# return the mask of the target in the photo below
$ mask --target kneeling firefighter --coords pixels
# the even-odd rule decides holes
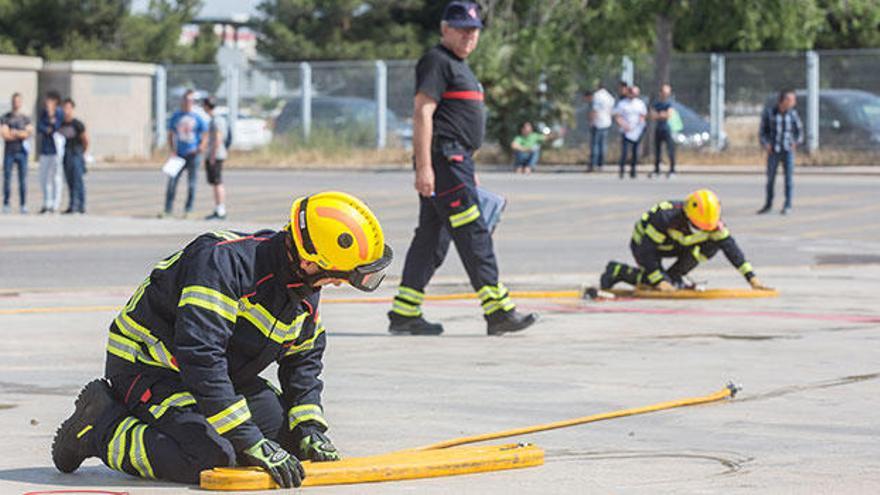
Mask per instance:
[[[711,259],[720,249],[731,263],[746,279],[754,289],[765,289],[729,231],[721,221],[721,206],[716,194],[706,188],[691,193],[684,201],[664,201],[655,205],[636,222],[630,245],[633,256],[639,266],[635,267],[614,261],[609,262],[600,280],[600,288],[608,290],[620,281],[636,286],[649,286],[662,291],[666,291],[695,287],[685,276],[700,263]],[[667,270],[662,267],[662,258],[677,258]]]
[[[200,471],[219,466],[246,465],[264,467],[281,487],[299,487],[305,474],[298,459],[330,462],[340,457],[325,433],[328,428],[321,405],[323,356],[326,336],[318,312],[321,286],[345,282],[363,291],[376,290],[393,258],[377,218],[363,202],[343,192],[325,192],[297,199],[292,205],[289,224],[279,231],[264,230],[251,235],[221,230],[201,235],[179,251],[157,263],[110,326],[104,379],[89,382],[77,397],[74,413],[58,429],[52,447],[53,463],[62,472],[73,472],[88,457],[98,457],[109,467],[135,476],[198,484]],[[258,375],[272,363],[277,361],[280,391]]]

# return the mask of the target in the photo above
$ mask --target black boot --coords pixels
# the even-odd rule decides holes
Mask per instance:
[[[94,428],[101,415],[114,406],[115,400],[111,394],[108,382],[103,379],[97,379],[87,384],[82,390],[76,400],[74,413],[66,420],[62,424],[57,431],[52,446],[52,455],[54,464],[59,471],[66,473],[70,473],[76,470],[86,458],[100,455],[93,438],[95,434]]]
[[[397,335],[439,335],[443,333],[443,328],[441,324],[428,322],[422,316],[410,317],[403,316],[393,312],[389,312],[388,315],[390,322],[388,331],[392,334]]]
[[[612,288],[617,281],[614,272],[615,268],[620,264],[614,261],[610,261],[606,266],[604,273],[600,276],[600,288],[603,290],[608,290]]]
[[[524,314],[519,312],[515,309],[508,311],[497,311],[493,314],[484,316],[487,322],[487,335],[498,335],[521,331],[534,324],[538,319],[538,315],[535,313]]]

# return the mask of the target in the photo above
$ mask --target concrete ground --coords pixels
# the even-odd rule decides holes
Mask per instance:
[[[759,492],[768,493],[877,493],[880,489],[880,358],[880,303],[880,206],[876,202],[880,176],[797,176],[794,214],[754,216],[762,201],[763,178],[757,175],[683,175],[669,181],[564,173],[519,177],[491,172],[482,177],[485,187],[506,195],[511,203],[495,236],[504,282],[514,290],[571,289],[595,280],[608,258],[629,259],[627,244],[634,220],[657,200],[681,197],[694,188],[710,185],[722,197],[727,223],[765,283],[782,291],[778,299],[702,301],[641,301],[519,300],[521,308],[542,313],[541,323],[523,334],[488,339],[475,301],[427,303],[426,315],[447,325],[444,337],[390,337],[386,332],[388,304],[335,303],[333,299],[358,295],[348,289],[328,290],[322,313],[330,335],[325,362],[325,406],[334,441],[347,457],[381,453],[461,436],[713,393],[731,379],[745,387],[735,400],[558,430],[514,439],[536,443],[546,450],[546,464],[538,468],[408,482],[306,489],[315,493],[655,493]],[[157,220],[163,187],[158,171],[95,171],[88,174],[89,215],[76,217],[0,216],[0,427],[5,441],[0,456],[0,493],[89,489],[138,494],[179,492],[195,488],[141,480],[113,472],[93,459],[73,475],[57,474],[48,455],[54,429],[69,414],[78,388],[102,371],[107,325],[152,264],[200,232],[220,228],[277,228],[283,223],[292,196],[332,187],[358,193],[375,208],[399,257],[379,296],[392,296],[415,220],[416,204],[410,173],[235,171],[227,173],[229,221]],[[746,287],[721,255],[694,274],[712,287]],[[450,293],[467,289],[460,263],[452,253],[428,293]],[[209,192],[201,182],[197,210],[202,216],[210,211]],[[40,204],[34,183],[31,209]]]

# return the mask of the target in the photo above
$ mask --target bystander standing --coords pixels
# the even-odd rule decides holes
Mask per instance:
[[[29,212],[26,205],[27,185],[28,145],[27,140],[32,136],[34,129],[30,119],[21,111],[23,103],[20,93],[14,93],[11,98],[11,111],[0,117],[0,135],[4,141],[3,172],[3,213],[11,213],[10,202],[12,173],[14,168],[18,169],[20,213],[25,214]]]
[[[58,131],[65,139],[63,162],[64,170],[69,192],[69,207],[62,213],[69,214],[77,213],[81,215],[85,213],[86,194],[85,190],[84,177],[86,170],[85,154],[89,146],[89,139],[84,123],[75,118],[75,102],[68,97],[63,104],[63,112],[64,116]]]
[[[767,180],[764,206],[756,213],[763,214],[771,210],[774,197],[775,179],[779,163],[783,162],[785,178],[785,201],[781,213],[786,216],[792,208],[793,176],[796,148],[803,140],[802,123],[795,108],[796,104],[796,95],[793,89],[785,89],[779,93],[777,104],[763,110],[759,133],[760,142],[767,154]]]
[[[592,172],[596,169],[601,169],[604,164],[606,151],[607,138],[608,132],[612,122],[612,112],[615,102],[613,96],[605,89],[603,84],[600,83],[595,91],[585,92],[585,98],[589,105],[590,143],[590,152],[588,172]]]
[[[202,116],[194,111],[195,93],[192,89],[185,91],[182,99],[180,109],[173,114],[169,120],[167,137],[170,150],[185,161],[184,167],[174,176],[169,178],[167,183],[164,210],[159,217],[171,217],[178,181],[184,169],[187,173],[187,197],[184,210],[184,216],[188,216],[192,210],[195,198],[195,192],[198,167],[207,144],[207,140],[201,135],[207,131],[207,125]]]
[[[208,184],[212,184],[215,207],[213,213],[207,216],[205,220],[222,220],[226,218],[225,189],[222,178],[222,170],[223,164],[227,157],[226,139],[228,132],[228,126],[225,117],[215,115],[216,101],[215,97],[206,97],[203,101],[203,107],[209,118],[208,127],[207,147],[205,161],[205,166]]]
[[[43,197],[43,203],[39,214],[55,213],[60,207],[62,188],[64,141],[63,137],[57,132],[64,118],[60,95],[54,91],[49,91],[45,98],[43,108],[39,114],[37,126],[39,141],[39,176]]]
[[[654,136],[654,171],[647,176],[652,177],[660,177],[660,168],[662,145],[666,144],[669,161],[669,170],[667,174],[667,178],[672,178],[675,174],[675,166],[676,162],[675,149],[675,144],[672,129],[670,125],[670,119],[674,116],[675,110],[672,103],[672,90],[670,84],[663,84],[661,87],[659,97],[653,102],[651,110],[651,118],[655,121]]]
[[[626,92],[626,97],[620,100],[614,108],[616,122],[620,129],[622,136],[621,153],[619,161],[619,178],[624,178],[627,155],[631,155],[630,177],[635,178],[638,159],[638,149],[646,124],[647,107],[640,97],[640,90],[638,86],[630,86]]]

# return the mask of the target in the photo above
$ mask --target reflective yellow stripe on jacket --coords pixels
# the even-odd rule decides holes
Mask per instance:
[[[322,410],[320,406],[313,404],[305,404],[292,407],[288,412],[289,422],[289,427],[291,430],[301,423],[308,421],[314,421],[327,427],[328,423],[323,416]]]
[[[248,407],[245,399],[241,399],[219,412],[207,418],[208,423],[212,425],[219,434],[223,434],[231,430],[245,422],[251,418],[251,414]]]

